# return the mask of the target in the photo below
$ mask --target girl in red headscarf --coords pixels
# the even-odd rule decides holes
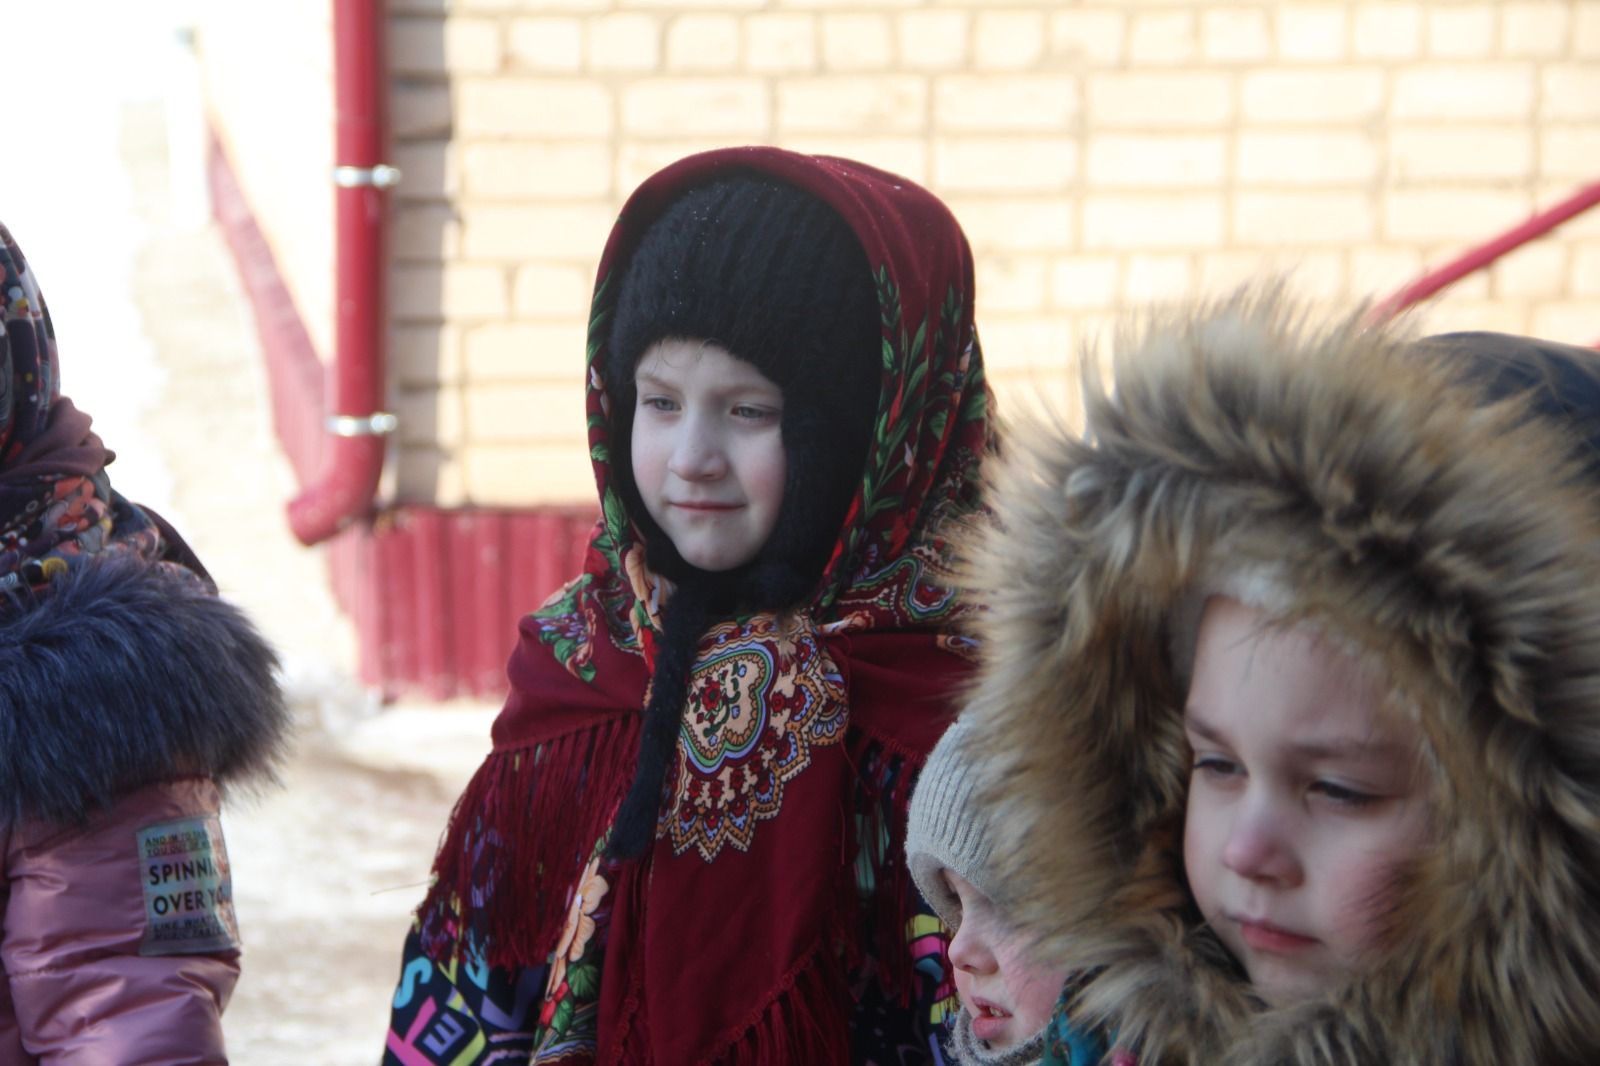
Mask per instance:
[[[0,225],[0,719],[0,1062],[17,1066],[41,1063],[225,1064],[221,1016],[239,974],[239,940],[228,860],[219,821],[220,785],[268,773],[288,730],[272,651],[238,611],[219,600],[203,567],[170,525],[112,490],[105,468],[113,459],[83,413],[61,394],[55,333],[33,273],[8,231]]]
[[[943,530],[978,507],[976,467],[992,445],[985,380],[972,320],[972,261],[965,238],[942,202],[907,180],[849,161],[753,147],[692,156],[651,177],[628,201],[601,260],[590,329],[587,421],[602,510],[583,573],[525,621],[508,669],[512,692],[494,728],[494,749],[458,803],[406,956],[385,1061],[403,1065],[492,1061],[660,1063],[900,1063],[932,1060],[931,1038],[946,999],[939,927],[908,885],[902,853],[906,801],[922,760],[949,720],[948,695],[967,673]]]

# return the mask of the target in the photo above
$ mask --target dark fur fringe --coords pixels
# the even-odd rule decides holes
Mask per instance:
[[[110,804],[120,792],[168,777],[203,774],[225,786],[270,779],[287,746],[291,723],[277,679],[276,654],[242,613],[188,576],[129,555],[110,553],[81,562],[41,592],[15,592],[0,598],[0,810],[0,821],[36,820],[66,825]]]
[[[513,968],[543,964],[554,947],[564,926],[571,890],[602,834],[606,831],[629,783],[639,731],[639,714],[632,710],[529,748],[495,752],[485,760],[457,803],[435,861],[435,881],[419,909],[424,950],[438,962],[459,954],[470,929],[491,965]]]

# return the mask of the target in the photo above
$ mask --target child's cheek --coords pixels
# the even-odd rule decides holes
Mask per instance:
[[[1383,950],[1385,937],[1393,933],[1394,911],[1398,893],[1397,874],[1425,846],[1429,834],[1427,819],[1421,811],[1398,818],[1373,840],[1364,852],[1355,854],[1334,883],[1338,885],[1340,898],[1334,904],[1336,937],[1331,945],[1342,961],[1352,964],[1371,960],[1373,952]]]
[[[1027,958],[1020,952],[1008,951],[1001,962],[1005,976],[1005,983],[1012,1000],[1011,1009],[1018,1023],[1017,1030],[1021,1033],[1031,1033],[1043,1028],[1052,1015],[1067,976],[1065,969],[1037,963]]]
[[[1418,729],[1409,722],[1394,726],[1397,743],[1415,750],[1414,763],[1376,778],[1381,791],[1390,796],[1370,817],[1360,820],[1346,832],[1330,861],[1321,864],[1326,879],[1343,888],[1341,934],[1345,942],[1343,956],[1349,961],[1372,960],[1374,952],[1382,953],[1389,939],[1398,933],[1396,909],[1401,903],[1403,878],[1440,839],[1439,794],[1429,758],[1424,757],[1429,745]]]
[[[1371,951],[1381,946],[1385,922],[1394,898],[1392,875],[1396,864],[1391,861],[1369,861],[1352,870],[1337,905],[1334,936],[1330,944],[1343,962],[1353,963],[1369,955]]]

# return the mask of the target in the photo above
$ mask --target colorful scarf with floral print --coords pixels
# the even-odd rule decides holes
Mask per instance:
[[[0,406],[0,589],[41,588],[81,560],[106,551],[130,551],[150,559],[172,554],[200,575],[205,574],[181,540],[159,518],[134,506],[113,491],[104,468],[114,457],[91,428],[91,419],[61,395],[57,347],[53,326],[34,273],[8,230],[0,224]]]
[[[579,960],[597,908],[609,917],[602,984],[595,996],[601,1060],[656,1063],[847,1061],[859,959],[871,953],[880,963],[872,978],[890,998],[906,995],[913,960],[905,947],[909,893],[901,853],[905,803],[916,768],[949,721],[951,695],[970,666],[960,639],[949,634],[958,612],[943,530],[978,507],[976,468],[992,444],[985,379],[972,318],[973,268],[966,239],[942,202],[906,180],[851,161],[751,147],[692,156],[650,178],[628,202],[602,258],[590,329],[587,405],[590,449],[603,508],[583,573],[524,622],[508,671],[512,692],[493,730],[494,749],[459,803],[435,866],[437,881],[420,911],[422,943],[436,961],[464,957],[511,970]],[[758,171],[800,187],[833,207],[857,234],[873,271],[882,313],[882,392],[866,469],[818,588],[799,610],[716,619],[701,640],[652,853],[640,862],[601,865],[601,846],[632,774],[667,585],[646,567],[643,547],[614,484],[603,363],[615,279],[650,220],[693,185],[739,169]],[[853,816],[871,757],[910,760],[909,772],[890,775],[873,818]],[[856,887],[865,876],[880,916],[862,922]],[[883,949],[860,942],[874,924]]]

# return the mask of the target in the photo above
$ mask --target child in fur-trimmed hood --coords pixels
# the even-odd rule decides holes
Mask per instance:
[[[1272,292],[1160,317],[1118,343],[1111,387],[1087,381],[1084,436],[1050,425],[1018,433],[991,477],[994,518],[968,545],[984,662],[967,706],[981,806],[995,828],[995,862],[1019,920],[1045,956],[1075,972],[1056,1015],[1056,1061],[1100,1061],[1066,1051],[1067,1038],[1103,1040],[1106,1055],[1156,1064],[1550,1064],[1600,1061],[1600,585],[1600,498],[1592,478],[1594,411],[1552,393],[1552,382],[1595,384],[1594,353],[1483,333],[1418,342],[1353,320],[1321,325]]]

